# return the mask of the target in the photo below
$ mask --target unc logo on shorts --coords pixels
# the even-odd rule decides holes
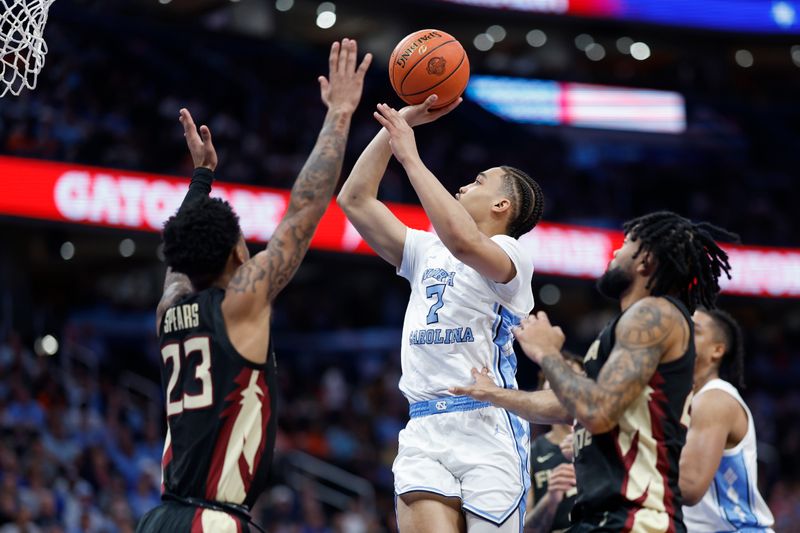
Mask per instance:
[[[443,411],[447,409],[447,402],[445,401],[437,401],[435,405],[436,410],[439,411]]]

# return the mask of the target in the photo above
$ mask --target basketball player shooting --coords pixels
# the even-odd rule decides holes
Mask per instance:
[[[572,370],[561,354],[565,336],[559,327],[552,326],[544,312],[526,318],[513,332],[527,356],[541,366],[553,390],[549,391],[523,392],[499,389],[486,375],[473,368],[475,386],[454,388],[454,392],[499,405],[535,423],[570,423],[575,419],[574,449],[578,496],[571,515],[573,532],[610,531],[685,532],[678,481],[680,453],[686,438],[696,352],[691,314],[699,304],[712,308],[720,289],[718,281],[723,272],[729,276],[728,257],[714,239],[737,240],[736,236],[705,222],[696,223],[670,212],[656,212],[625,223],[625,239],[598,283],[599,292],[620,302],[621,312],[600,334],[584,358],[585,378]]]
[[[757,445],[755,427],[752,414],[736,388],[744,386],[744,359],[743,336],[739,325],[731,315],[719,309],[699,309],[693,314],[697,358],[694,377],[694,396],[692,400],[691,422],[680,460],[680,486],[684,504],[683,511],[687,529],[693,533],[708,533],[741,531],[771,533],[774,519],[758,488]]]
[[[163,481],[162,504],[144,515],[136,531],[144,532],[250,532],[249,509],[264,489],[272,456],[276,429],[275,356],[271,349],[270,320],[273,300],[292,278],[306,252],[317,225],[329,203],[340,174],[351,118],[361,98],[364,76],[372,57],[368,54],[358,66],[356,41],[346,39],[331,46],[328,78],[320,77],[321,97],[328,110],[315,146],[291,189],[288,208],[265,250],[250,258],[236,215],[226,202],[208,197],[217,160],[209,129],[202,125],[199,134],[188,110],[181,110],[180,118],[196,169],[186,197],[177,213],[166,222],[163,232],[164,251],[168,268],[163,296],[157,308],[157,330],[160,340],[168,426],[162,464]]]
[[[499,387],[516,387],[516,361],[509,329],[532,309],[532,261],[516,239],[531,230],[541,218],[543,199],[539,185],[523,172],[504,166],[484,170],[453,197],[424,165],[417,152],[412,127],[438,119],[459,105],[460,99],[440,110],[429,111],[436,101],[434,94],[421,104],[397,111],[380,104],[375,118],[384,126],[361,155],[337,198],[340,206],[369,245],[412,284],[403,330],[401,390],[410,403],[410,420],[399,436],[399,451],[393,466],[400,531],[442,533],[468,530],[472,532],[519,531],[524,519],[526,496],[531,481],[528,473],[529,427],[516,416],[465,396],[454,396],[447,391],[450,384],[471,382],[470,369],[477,365],[495,368]],[[437,234],[406,228],[377,197],[378,186],[393,153],[405,169]]]

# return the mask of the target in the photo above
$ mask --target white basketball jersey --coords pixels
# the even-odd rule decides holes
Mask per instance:
[[[697,505],[691,507],[683,506],[684,520],[688,533],[748,531],[769,531],[774,522],[773,516],[759,492],[757,485],[757,455],[755,430],[751,412],[734,386],[722,379],[712,379],[696,394],[698,396],[709,390],[717,389],[728,393],[740,403],[747,414],[748,424],[746,435],[738,445],[731,449],[724,450],[720,465],[708,490]]]
[[[411,294],[404,321],[401,355],[402,369],[400,388],[410,403],[449,396],[448,387],[473,384],[471,368],[489,368],[498,386],[517,389],[515,376],[517,364],[510,329],[532,310],[534,304],[531,283],[534,265],[516,239],[503,234],[491,237],[508,255],[516,267],[516,276],[507,283],[497,283],[485,277],[453,256],[437,236],[429,232],[407,229],[402,261],[397,273],[410,281]]]

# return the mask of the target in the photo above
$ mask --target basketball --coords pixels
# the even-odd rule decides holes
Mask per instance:
[[[391,55],[389,65],[390,81],[395,91],[402,100],[409,104],[419,104],[432,94],[438,94],[438,100],[433,109],[444,107],[456,100],[466,88],[470,73],[469,60],[463,47],[454,37],[443,31],[432,29],[425,29],[410,34],[399,42]]]

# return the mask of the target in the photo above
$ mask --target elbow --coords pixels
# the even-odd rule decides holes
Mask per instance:
[[[680,487],[683,505],[691,507],[698,504],[701,500],[704,494],[704,493],[697,489],[696,484],[689,482],[680,482]]]
[[[581,424],[593,435],[597,435],[606,433],[612,430],[616,425],[600,421],[590,421],[586,421]]]
[[[578,417],[579,422],[593,435],[605,434],[615,428],[618,424],[618,420],[606,413],[602,412],[594,412],[592,413],[583,413],[583,416]]]
[[[472,235],[467,232],[462,228],[452,226],[448,228],[446,236],[440,236],[450,252],[458,259],[463,261],[465,257],[469,257],[476,249],[480,241]]]
[[[339,207],[346,213],[351,209],[357,197],[355,195],[347,193],[344,189],[340,191],[336,198],[336,202]]]
[[[690,507],[697,505],[702,499],[702,495],[691,494],[688,492],[685,494],[682,493],[683,505]]]

